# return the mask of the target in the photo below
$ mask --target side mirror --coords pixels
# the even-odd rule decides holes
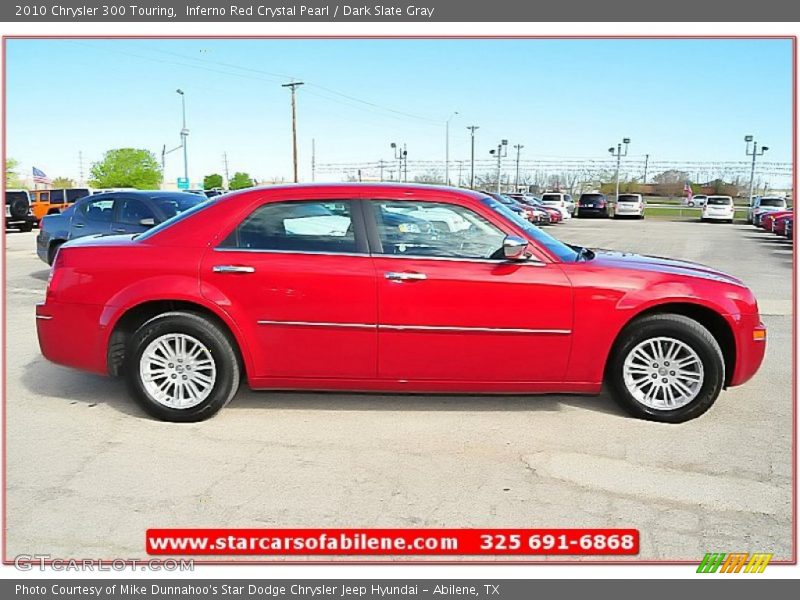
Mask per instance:
[[[507,235],[503,241],[503,249],[504,255],[507,260],[518,261],[528,260],[529,256],[526,252],[528,244],[526,240],[518,236],[512,235]]]
[[[155,224],[155,219],[153,218],[144,218],[140,220],[139,224],[143,226],[150,227],[154,226]]]

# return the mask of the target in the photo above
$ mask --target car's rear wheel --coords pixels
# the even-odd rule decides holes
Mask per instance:
[[[658,422],[681,423],[695,418],[706,412],[716,400],[724,386],[725,370],[724,359],[718,343],[708,330],[695,320],[682,315],[660,314],[638,319],[625,328],[616,344],[607,368],[606,380],[613,397],[621,407],[633,416]]]
[[[148,320],[133,334],[126,352],[125,375],[129,390],[145,411],[159,419],[175,422],[197,422],[213,416],[233,398],[240,383],[240,365],[232,342],[216,323],[198,314],[187,312],[167,312]]]

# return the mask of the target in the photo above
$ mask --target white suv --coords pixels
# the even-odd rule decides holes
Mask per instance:
[[[575,203],[570,194],[555,192],[547,192],[542,195],[541,200],[542,204],[548,207],[557,208],[562,214],[565,220],[571,218],[575,210]]]
[[[616,203],[614,213],[614,217],[623,216],[635,216],[640,219],[644,219],[645,202],[641,194],[623,193],[619,195]]]
[[[733,223],[735,211],[733,200],[730,196],[713,195],[707,197],[706,201],[702,208],[701,221],[707,221],[711,220],[722,221]]]
[[[771,212],[787,210],[787,203],[785,198],[777,196],[757,196],[752,199],[752,202],[748,210],[747,222],[750,223],[758,224],[758,219],[764,214]]]

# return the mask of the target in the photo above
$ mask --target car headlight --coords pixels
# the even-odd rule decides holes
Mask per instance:
[[[410,223],[401,223],[398,228],[401,233],[421,233],[420,227],[416,224]]]

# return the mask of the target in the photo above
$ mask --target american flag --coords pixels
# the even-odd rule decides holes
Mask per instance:
[[[693,196],[692,188],[688,182],[686,182],[684,188],[684,192],[686,196],[687,202],[692,200]]]
[[[32,168],[33,179],[34,183],[48,184],[52,183],[51,179],[47,177],[47,176],[44,172],[40,170],[35,167]]]

